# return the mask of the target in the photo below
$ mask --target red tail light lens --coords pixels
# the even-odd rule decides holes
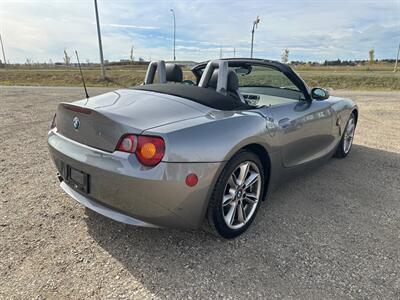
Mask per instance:
[[[165,153],[165,145],[164,141],[161,137],[149,136],[138,136],[138,143],[136,153],[138,160],[144,165],[149,166],[153,166],[159,163],[162,159]]]
[[[137,158],[142,165],[149,166],[154,166],[158,164],[162,159],[165,153],[165,145],[164,141],[161,137],[151,136],[138,136],[129,134],[122,137],[118,143],[117,150],[130,153],[135,153]]]
[[[134,153],[136,149],[137,145],[137,137],[134,135],[126,135],[122,137],[118,145],[118,150],[121,151],[125,152]]]

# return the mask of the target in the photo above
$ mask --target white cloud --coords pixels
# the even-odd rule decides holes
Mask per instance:
[[[252,1],[120,1],[98,1],[105,58],[111,60],[127,59],[131,48],[134,44],[134,55],[150,59],[172,58],[172,16],[169,9],[174,7],[177,24],[177,58],[184,60],[204,60],[218,57],[221,47],[225,56],[233,55],[233,48],[236,48],[236,56],[248,56],[250,50],[251,28],[253,19],[260,14],[261,22],[255,34],[255,55],[279,60],[283,48],[289,48],[291,59],[313,60],[367,58],[369,48],[375,48],[378,59],[395,57],[395,50],[400,40],[400,1],[319,1],[291,1],[285,0],[278,2]],[[71,51],[77,49],[83,60],[98,61],[98,47],[93,1],[2,1],[0,3],[0,30],[5,46],[6,54],[12,62],[24,62],[27,57],[37,61],[49,60],[61,61],[64,47]]]
[[[124,24],[112,24],[114,23],[108,24],[103,23],[100,25],[105,26],[107,26],[121,28],[126,28],[143,29],[148,29],[150,30],[155,29],[159,29],[159,27],[147,26],[140,26]],[[94,24],[96,23],[91,23]]]

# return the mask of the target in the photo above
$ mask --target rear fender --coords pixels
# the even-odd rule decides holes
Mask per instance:
[[[258,114],[241,113],[231,112],[218,112],[212,116],[208,115],[194,119],[158,127],[143,133],[163,136],[166,142],[166,153],[162,161],[171,162],[218,162],[227,161],[239,150],[245,146],[253,143],[260,144],[269,152],[274,152],[273,141],[273,137],[268,133],[268,129],[266,125],[266,119]]]

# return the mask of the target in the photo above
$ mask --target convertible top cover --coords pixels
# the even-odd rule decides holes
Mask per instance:
[[[165,83],[161,84],[150,84],[138,86],[133,88],[133,89],[153,92],[171,95],[181,97],[215,109],[226,111],[233,110],[241,110],[254,109],[254,106],[247,105],[241,102],[228,94],[229,95],[224,95],[215,91],[214,89],[210,88],[205,88],[192,85],[183,84],[179,83]]]

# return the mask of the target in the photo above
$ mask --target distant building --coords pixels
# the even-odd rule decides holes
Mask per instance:
[[[180,65],[181,67],[185,67],[189,68],[193,67],[199,63],[192,61],[171,61],[169,62],[174,63]]]

